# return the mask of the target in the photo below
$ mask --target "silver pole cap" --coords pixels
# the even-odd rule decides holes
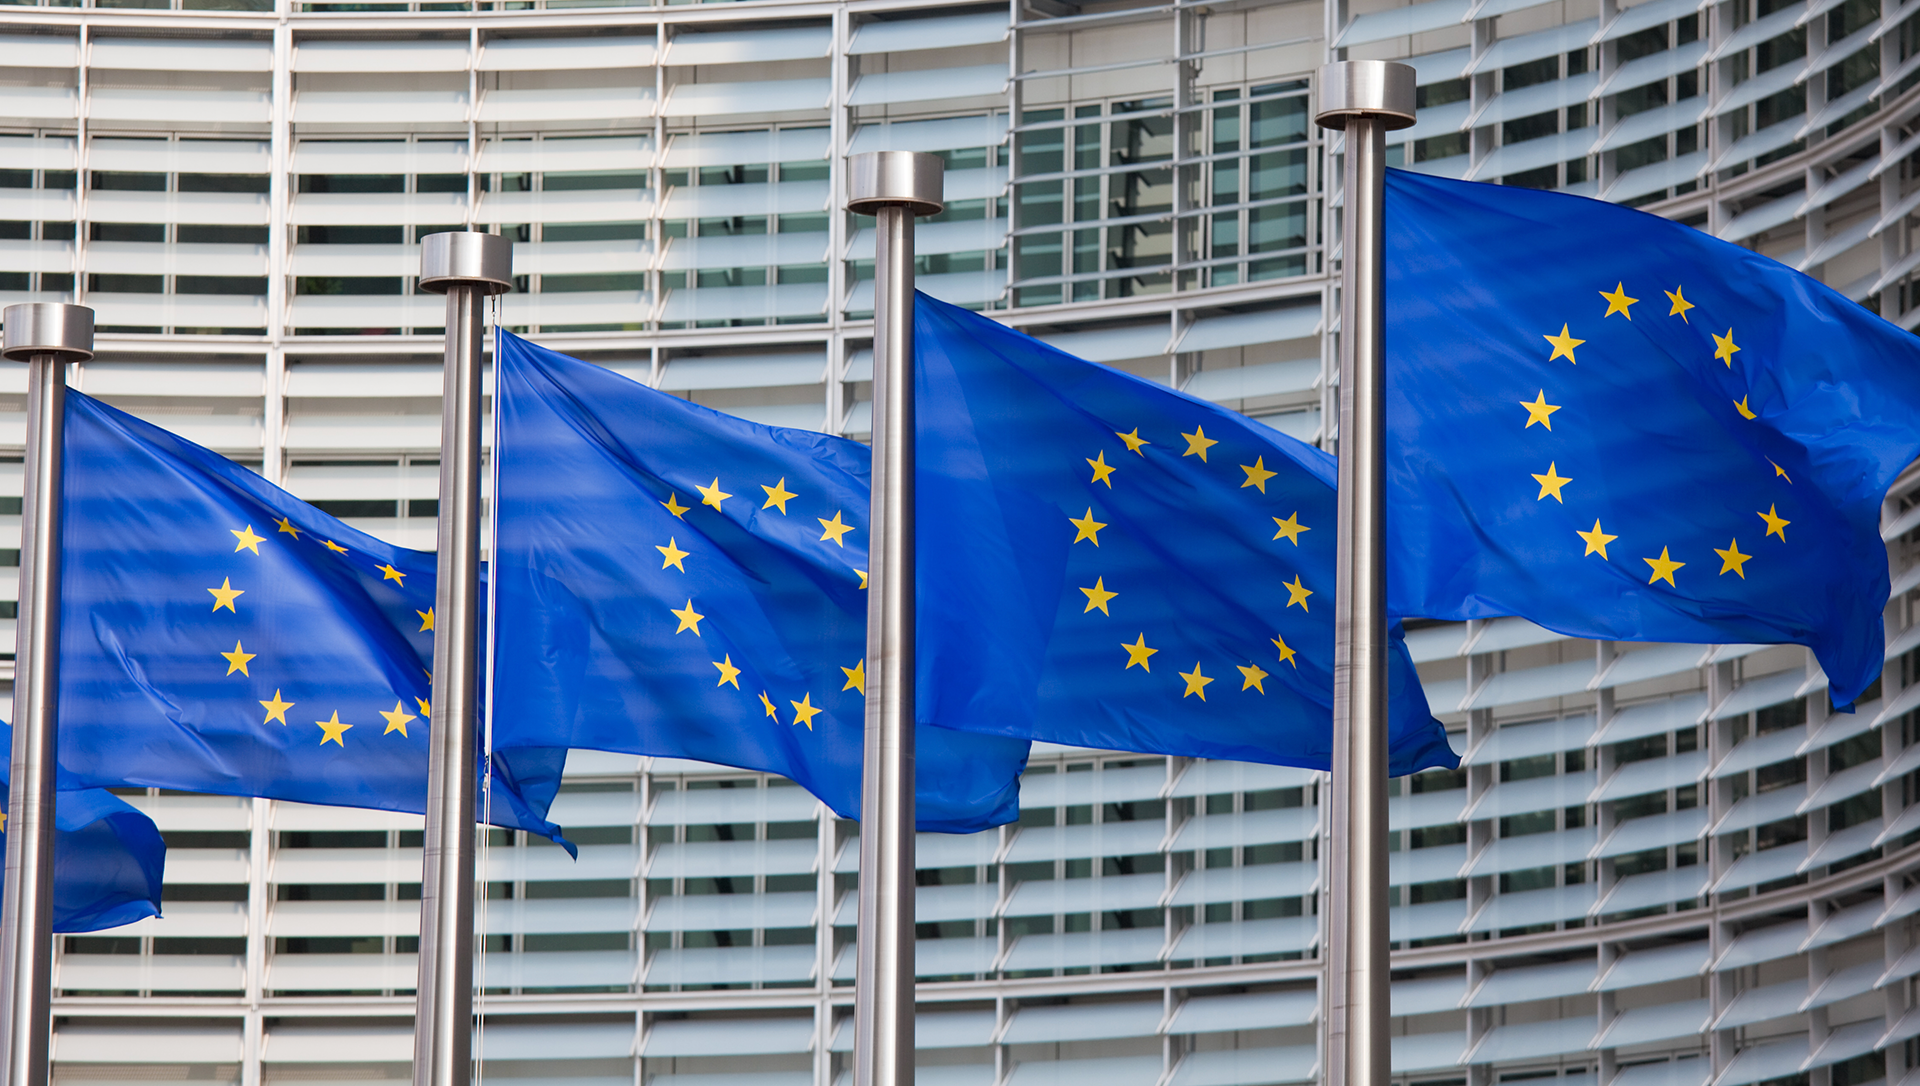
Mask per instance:
[[[1415,69],[1409,65],[1379,60],[1350,60],[1323,64],[1319,74],[1321,108],[1314,119],[1324,128],[1345,129],[1347,118],[1361,116],[1382,118],[1388,130],[1408,128],[1416,122],[1416,88]]]
[[[431,234],[421,238],[421,270],[419,285],[430,292],[443,294],[455,286],[477,286],[484,295],[501,294],[512,290],[512,243],[504,236],[473,231],[455,231]]]
[[[95,312],[92,308],[72,304],[39,302],[7,306],[0,318],[4,323],[4,346],[0,348],[0,355],[15,361],[27,361],[38,355],[52,354],[67,362],[84,361],[93,357]]]
[[[915,216],[937,215],[944,208],[944,161],[936,155],[903,151],[878,151],[849,156],[849,176],[848,209],[856,213],[871,215],[888,206],[905,206]]]

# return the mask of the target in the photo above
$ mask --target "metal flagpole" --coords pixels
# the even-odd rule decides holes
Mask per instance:
[[[1387,807],[1387,640],[1384,526],[1384,224],[1385,132],[1415,123],[1415,72],[1410,66],[1382,61],[1344,61],[1327,64],[1320,71],[1320,126],[1345,131],[1343,250],[1339,357],[1338,536],[1329,881],[1322,1057],[1327,1086],[1387,1086],[1390,1077]]]
[[[855,1086],[912,1086],[914,1079],[914,917],[915,913],[914,678],[915,648],[913,318],[915,216],[937,214],[943,207],[943,160],[930,154],[884,150],[850,157],[848,210],[876,218],[873,453],[866,675],[867,683],[859,870],[855,1031]]]
[[[501,235],[450,231],[421,238],[421,288],[446,295],[445,357],[438,521],[429,779],[425,826],[414,1067],[414,1086],[462,1086],[470,1081],[473,1019],[473,890],[475,870],[476,716],[479,664],[478,607],[483,298],[511,290],[511,243]]]
[[[6,828],[4,896],[0,901],[0,977],[8,1010],[4,1057],[7,1086],[45,1086],[49,1074],[54,814],[56,776],[65,365],[93,357],[94,310],[62,303],[31,303],[5,307],[3,357],[28,363],[28,406],[17,653],[11,762],[11,791]]]

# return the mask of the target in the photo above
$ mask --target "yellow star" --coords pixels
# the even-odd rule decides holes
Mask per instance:
[[[786,490],[784,476],[774,486],[770,487],[762,484],[761,489],[766,492],[767,498],[762,508],[770,508],[777,507],[784,516],[787,512],[786,503],[798,494]]]
[[[1290,597],[1287,606],[1299,605],[1306,611],[1310,611],[1306,601],[1313,592],[1303,586],[1297,573],[1292,583],[1282,585],[1289,591]]]
[[[759,694],[759,699],[765,711],[767,717],[772,719],[777,723],[778,721],[776,708],[769,699],[767,693],[763,691]]]
[[[1107,465],[1104,460],[1104,451],[1100,451],[1096,457],[1085,460],[1095,473],[1090,481],[1103,483],[1111,490],[1111,484],[1110,477],[1114,470],[1112,466]]]
[[[244,653],[240,640],[236,640],[235,649],[231,652],[224,652],[219,654],[228,661],[229,665],[226,675],[231,675],[237,671],[243,675],[250,677],[247,666],[248,662],[259,654]]]
[[[1272,518],[1277,526],[1276,534],[1272,539],[1276,541],[1284,537],[1297,547],[1299,533],[1311,530],[1310,527],[1300,524],[1297,520],[1297,510],[1286,519]]]
[[[316,725],[322,728],[324,733],[319,745],[325,745],[328,741],[344,748],[343,736],[345,731],[351,729],[353,725],[340,723],[337,709],[329,721],[315,721]]]
[[[732,684],[736,690],[740,689],[737,679],[742,670],[731,663],[730,654],[726,654],[722,662],[713,662],[713,666],[720,671],[720,677],[715,687]]]
[[[1729,547],[1723,550],[1715,548],[1715,553],[1723,559],[1723,565],[1719,573],[1723,575],[1728,572],[1733,572],[1737,574],[1744,580],[1744,562],[1750,559],[1752,555],[1743,554],[1737,549],[1737,538],[1730,541]]]
[[[323,544],[328,548],[336,553],[343,554],[348,553],[348,549],[338,544],[331,540],[326,540]]]
[[[1122,643],[1121,647],[1128,653],[1129,658],[1124,670],[1137,665],[1142,667],[1144,671],[1151,672],[1149,658],[1160,650],[1146,646],[1144,639],[1144,633],[1140,633],[1135,644],[1128,644]]]
[[[1662,555],[1657,558],[1644,558],[1643,561],[1647,562],[1652,568],[1652,572],[1648,582],[1651,585],[1657,581],[1664,580],[1671,586],[1677,587],[1673,579],[1673,572],[1682,567],[1687,563],[1670,560],[1668,548],[1663,547]]]
[[[1730,369],[1732,355],[1742,349],[1734,344],[1731,327],[1723,338],[1720,334],[1711,334],[1716,346],[1714,357],[1725,362],[1726,366]]]
[[[405,737],[409,737],[406,724],[418,718],[415,714],[405,712],[402,701],[397,699],[393,710],[378,712],[386,720],[387,725],[382,734],[390,734],[397,731]]]
[[[1734,402],[1737,411],[1744,419],[1753,420],[1758,416],[1749,407],[1747,402],[1749,397],[1744,395],[1740,400]]]
[[[431,714],[430,704],[428,700],[417,697],[415,699],[419,712],[420,716],[430,718]]]
[[[711,506],[717,510],[721,509],[721,501],[733,495],[721,491],[716,477],[709,485],[695,488],[702,494],[701,504]]]
[[[1540,484],[1540,490],[1536,500],[1541,500],[1550,495],[1563,504],[1561,490],[1571,479],[1557,476],[1557,463],[1550,463],[1549,472],[1545,474],[1532,474],[1533,478]]]
[[[230,530],[231,534],[235,535],[237,542],[235,553],[243,549],[248,550],[257,555],[259,554],[258,547],[259,543],[263,542],[264,538],[253,533],[250,524],[241,530]]]
[[[864,658],[852,668],[841,668],[846,677],[846,684],[840,689],[844,692],[850,690],[860,692],[864,698],[866,691],[866,676],[864,670]]]
[[[1181,456],[1198,455],[1204,464],[1207,460],[1207,450],[1219,441],[1205,437],[1203,426],[1196,426],[1195,432],[1191,434],[1184,433],[1180,435],[1187,441],[1187,450]]]
[[[691,630],[698,636],[702,636],[697,625],[705,616],[693,610],[690,598],[683,609],[670,609],[670,613],[679,618],[680,622],[675,634]]]
[[[1118,595],[1114,592],[1105,590],[1103,578],[1097,578],[1096,585],[1090,588],[1079,588],[1087,596],[1088,602],[1082,613],[1087,613],[1097,608],[1109,616],[1108,603]]]
[[[868,589],[868,573],[864,570],[855,570],[860,579],[859,588],[863,590]]]
[[[1295,659],[1297,652],[1286,644],[1282,637],[1277,636],[1270,641],[1278,649],[1279,662],[1287,663],[1297,670],[1298,666]]]
[[[1152,443],[1139,437],[1137,426],[1133,431],[1126,433],[1115,432],[1117,436],[1125,443],[1128,449],[1143,457],[1142,447]]]
[[[1791,484],[1791,479],[1781,466],[1774,462],[1769,457],[1768,461],[1774,468],[1778,477],[1786,478],[1790,486]]]
[[[836,510],[835,516],[830,520],[823,518],[816,518],[823,529],[823,534],[820,538],[821,541],[831,540],[838,546],[844,547],[843,537],[848,532],[854,530],[854,526],[845,524],[842,519],[842,511]]]
[[[1264,694],[1263,680],[1270,674],[1254,664],[1244,666],[1235,665],[1244,677],[1242,691],[1251,688]]]
[[[1194,670],[1190,673],[1178,673],[1187,685],[1182,697],[1197,695],[1205,702],[1204,687],[1215,680],[1201,674],[1200,663],[1196,662]]]
[[[1528,428],[1537,423],[1542,425],[1550,432],[1552,428],[1550,418],[1551,414],[1561,409],[1560,405],[1549,405],[1544,399],[1544,390],[1540,390],[1534,402],[1521,401],[1520,405],[1528,411],[1528,419],[1522,429]]]
[[[1599,519],[1595,519],[1593,530],[1589,531],[1576,530],[1576,534],[1585,541],[1586,547],[1583,557],[1598,553],[1605,561],[1608,557],[1606,549],[1607,544],[1617,539],[1617,535],[1603,533]]]
[[[416,610],[416,614],[421,618],[422,624],[417,632],[422,632],[434,630],[434,609],[430,607],[427,611],[420,611]]]
[[[1075,525],[1078,530],[1074,543],[1086,540],[1091,540],[1097,548],[1099,542],[1097,536],[1098,531],[1106,527],[1106,523],[1094,520],[1089,507],[1082,518],[1069,518],[1070,522]]]
[[[1562,331],[1558,336],[1550,335],[1542,335],[1553,347],[1553,351],[1548,361],[1564,357],[1571,363],[1577,364],[1574,354],[1574,348],[1585,343],[1585,340],[1575,338],[1570,335],[1568,325],[1563,323]]]
[[[1257,488],[1263,495],[1265,491],[1265,483],[1279,473],[1264,468],[1264,457],[1257,457],[1255,465],[1249,466],[1241,465],[1241,470],[1248,476],[1240,488],[1244,489],[1250,487]]]
[[[385,564],[377,567],[383,574],[383,580],[389,580],[404,584],[404,578],[406,575],[393,567],[389,564]]]
[[[665,502],[659,503],[677,518],[684,519],[684,513],[691,509],[678,503],[676,493],[670,492],[669,499]]]
[[[215,597],[216,602],[211,610],[216,611],[223,608],[237,614],[233,604],[238,595],[243,594],[245,590],[231,590],[230,578],[223,578],[223,583],[221,587],[206,590]]]
[[[813,717],[823,711],[821,708],[810,706],[810,693],[805,693],[800,701],[796,702],[790,701],[789,703],[795,711],[796,716],[794,724],[804,724],[811,731]]]
[[[1599,292],[1608,302],[1608,309],[1603,318],[1619,313],[1624,315],[1631,321],[1629,307],[1640,299],[1626,296],[1623,283],[1618,283],[1614,292]]]
[[[662,569],[673,567],[684,573],[683,559],[691,553],[677,548],[677,538],[670,537],[669,544],[662,546],[656,545],[655,549],[663,555]]]
[[[288,723],[285,718],[285,711],[296,703],[281,700],[281,691],[276,689],[271,701],[263,701],[257,702],[267,711],[263,724],[278,720],[284,726]]]
[[[1777,515],[1777,506],[1771,505],[1768,513],[1755,513],[1767,523],[1767,536],[1777,535],[1784,543],[1785,539],[1784,528],[1792,522]]]
[[[280,533],[292,534],[297,540],[302,530],[293,526],[288,518],[276,518],[277,530]]]
[[[1674,290],[1664,292],[1672,304],[1669,312],[1670,316],[1677,315],[1681,316],[1684,322],[1691,323],[1686,316],[1686,311],[1695,308],[1694,304],[1684,299],[1681,286],[1677,286]]]

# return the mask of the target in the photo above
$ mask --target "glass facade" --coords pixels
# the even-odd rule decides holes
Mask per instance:
[[[1810,271],[1894,322],[1916,325],[1920,5],[1889,0],[1424,0],[1421,4],[1023,0],[1000,6],[865,0],[628,6],[583,0],[100,0],[0,7],[0,301],[78,300],[99,310],[99,357],[73,369],[73,384],[250,465],[336,515],[409,546],[432,546],[436,492],[441,300],[416,288],[419,236],[454,227],[513,236],[519,289],[495,309],[498,322],[664,390],[757,420],[864,437],[870,426],[872,233],[841,206],[845,154],[894,147],[943,155],[949,208],[918,231],[920,285],[1083,355],[1223,403],[1307,441],[1331,442],[1339,144],[1312,125],[1315,68],[1329,56],[1408,58],[1419,71],[1421,119],[1389,149],[1408,168],[1638,203]],[[1414,624],[1408,640],[1465,765],[1397,782],[1392,800],[1395,1077],[1410,1086],[1565,1079],[1568,1086],[1908,1086],[1920,1065],[1919,628],[1920,477],[1907,477],[1884,513],[1894,585],[1886,676],[1855,714],[1828,712],[1821,671],[1800,648],[1616,644],[1565,638],[1519,620]],[[918,897],[921,1075],[929,1086],[1274,1086],[1315,1081],[1325,777],[1308,771],[1045,747],[1035,751],[1018,824],[971,837],[922,837]],[[481,911],[485,1074],[520,1086],[836,1086],[849,1081],[856,832],[787,782],[697,764],[576,753],[555,812],[582,855],[500,831],[487,838]],[[418,818],[263,801],[136,794],[170,839],[166,919],[59,941],[56,1082],[358,1083],[408,1078],[420,870]],[[19,495],[25,373],[0,368],[0,494]],[[0,496],[0,566],[17,566],[18,497]],[[13,602],[0,600],[0,652],[11,650]]]

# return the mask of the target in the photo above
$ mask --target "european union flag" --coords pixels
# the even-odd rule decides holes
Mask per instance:
[[[424,811],[426,789],[435,556],[383,543],[298,500],[242,466],[72,390],[66,400],[60,755],[63,785],[135,785],[414,812]],[[543,816],[558,787],[564,749],[496,755],[492,811],[499,824],[556,835]]]
[[[55,797],[54,873],[52,931],[65,933],[86,932],[116,927],[160,914],[165,855],[164,840],[150,817],[103,789],[60,790]],[[0,810],[10,802],[10,763],[0,757]],[[11,749],[11,727],[0,721],[0,750]],[[5,815],[0,813],[0,847],[4,847]]]
[[[1879,523],[1882,501],[1893,478],[1920,452],[1920,341],[1810,278],[1758,254],[1652,215],[1580,197],[1389,172],[1386,203],[1388,586],[1392,612],[1456,620],[1516,614],[1571,636],[1679,642],[1798,643],[1812,648],[1828,674],[1835,704],[1849,704],[1881,674],[1889,574]]]
[[[966,310],[916,295],[921,719],[948,727],[1084,746],[1328,769],[1330,759],[1336,516],[1334,461],[1324,453],[1226,409],[1074,357]],[[1457,764],[1396,629],[1390,657],[1390,768],[1396,774]]]
[[[864,728],[870,451],[843,438],[747,422],[642,386],[612,372],[501,334],[497,352],[498,470],[497,611],[494,736],[497,747],[546,744],[699,760],[784,775],[805,787],[843,817],[858,817]],[[969,832],[1013,820],[1028,743],[924,728],[917,730],[917,815],[922,830]]]

